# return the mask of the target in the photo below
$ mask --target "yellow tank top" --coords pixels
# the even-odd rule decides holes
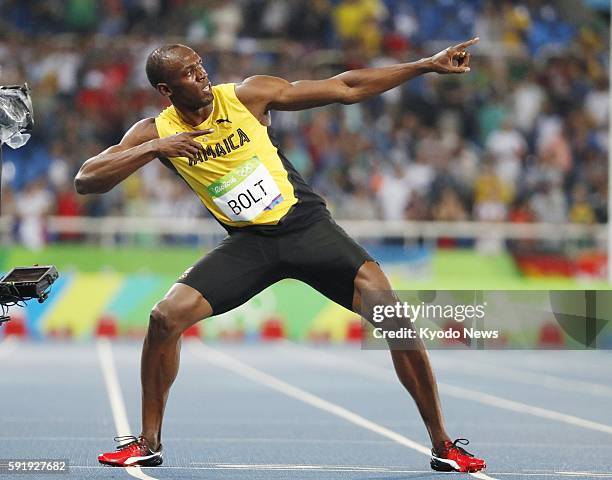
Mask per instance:
[[[174,107],[170,106],[161,112],[155,120],[158,133],[160,138],[187,131],[214,129],[214,133],[207,135],[206,142],[201,142],[204,148],[202,155],[196,160],[183,157],[169,158],[172,168],[184,179],[206,207],[221,223],[229,227],[241,227],[255,225],[276,225],[298,201],[298,196],[289,177],[290,173],[298,174],[282,158],[269,136],[267,127],[263,126],[239,100],[235,93],[235,84],[220,84],[212,87],[214,97],[212,114],[202,123],[194,127],[182,121]]]

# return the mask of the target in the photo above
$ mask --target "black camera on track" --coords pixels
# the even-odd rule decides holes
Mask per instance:
[[[0,325],[9,320],[8,311],[8,307],[15,305],[24,306],[26,301],[36,298],[40,304],[47,299],[51,286],[59,276],[57,269],[53,266],[34,266],[30,267],[17,267],[8,272],[0,281]]]

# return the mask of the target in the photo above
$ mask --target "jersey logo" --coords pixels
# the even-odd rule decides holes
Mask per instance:
[[[225,119],[221,118],[217,119],[216,122],[217,124],[228,123],[232,123],[229,119],[229,117]]]
[[[188,268],[179,276],[178,280],[184,280],[193,268],[193,266]]]
[[[241,166],[237,169],[235,170],[237,174],[243,177],[245,177],[251,173],[254,169],[253,163],[248,163],[246,164]]]
[[[235,133],[233,133],[214,144],[209,144],[203,145],[203,149],[199,151],[197,158],[189,158],[189,166],[193,166],[198,163],[207,161],[211,158],[215,158],[225,156],[233,151],[242,147],[245,143],[249,143],[251,140],[241,128],[238,128]]]

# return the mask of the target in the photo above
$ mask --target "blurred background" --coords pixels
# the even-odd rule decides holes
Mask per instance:
[[[147,82],[143,66],[148,53],[162,43],[187,43],[200,53],[213,83],[238,82],[253,74],[273,74],[292,80],[324,78],[349,69],[412,61],[477,35],[481,42],[472,49],[472,72],[461,76],[425,75],[361,104],[273,114],[273,126],[287,157],[325,200],[336,219],[380,260],[397,288],[487,288],[492,289],[607,288],[607,233],[610,5],[608,1],[484,0],[239,0],[235,1],[131,0],[0,0],[0,85],[28,82],[32,90],[36,124],[31,141],[18,151],[5,147],[2,177],[1,270],[24,264],[56,264],[62,275],[47,303],[16,311],[31,336],[60,335],[87,336],[101,328],[141,336],[150,310],[180,273],[223,237],[223,233],[192,193],[158,162],[152,162],[106,195],[78,196],[72,181],[82,162],[118,141],[134,121],[157,114],[166,104]],[[198,334],[217,336],[282,335],[342,340],[356,334],[353,316],[300,283],[288,281],[277,284],[240,309],[208,322]]]

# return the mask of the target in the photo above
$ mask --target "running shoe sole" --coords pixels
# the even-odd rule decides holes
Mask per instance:
[[[477,472],[487,467],[484,465],[481,467],[467,467],[462,471],[459,466],[455,461],[448,459],[441,459],[436,457],[432,457],[430,463],[431,468],[436,471],[445,472],[450,472],[473,473]]]
[[[163,462],[162,456],[156,453],[156,454],[150,456],[144,457],[133,457],[129,458],[122,464],[100,460],[99,459],[99,463],[109,466],[118,467],[128,467],[132,466],[151,467],[160,466]]]

